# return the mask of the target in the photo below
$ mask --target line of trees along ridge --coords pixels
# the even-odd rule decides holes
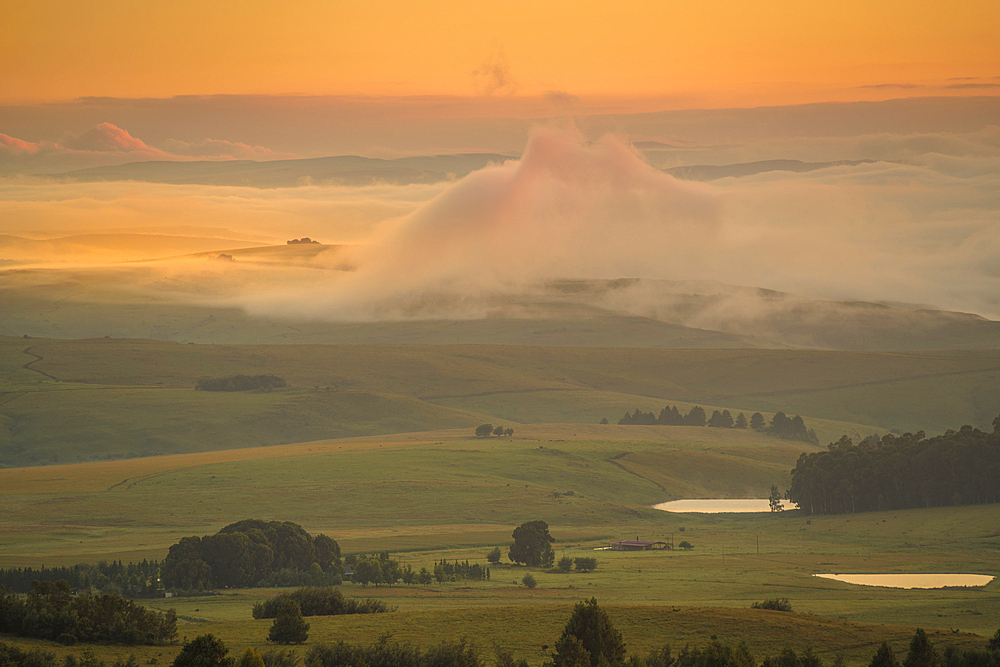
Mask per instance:
[[[637,408],[633,414],[628,412],[618,421],[618,425],[677,425],[737,429],[750,429],[772,435],[784,439],[818,444],[818,438],[813,429],[807,428],[801,416],[797,415],[790,418],[783,412],[777,412],[768,424],[761,413],[756,412],[748,419],[741,411],[735,419],[728,410],[714,410],[710,418],[702,407],[696,405],[686,414],[682,414],[676,406],[665,406],[660,412],[658,416],[651,412],[646,413]]]
[[[794,469],[787,498],[808,514],[831,514],[957,505],[994,503],[1000,501],[1000,415],[993,422],[994,432],[987,433],[967,425],[932,438],[926,438],[923,432],[884,436],[880,439],[868,438],[857,445],[846,435],[823,451],[801,454]]]
[[[184,590],[200,590],[214,588],[277,585],[280,579],[287,579],[286,573],[307,573],[312,583],[339,584],[342,579],[341,549],[336,541],[322,534],[313,537],[296,523],[248,519],[228,525],[214,535],[185,537],[170,547],[163,565],[161,577],[165,587]]]

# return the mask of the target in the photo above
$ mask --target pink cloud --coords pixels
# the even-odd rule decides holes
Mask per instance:
[[[66,141],[65,149],[94,152],[107,152],[140,153],[151,156],[169,157],[168,153],[149,146],[139,139],[132,136],[129,132],[110,123],[104,122],[97,125],[79,136]]]
[[[0,134],[0,153],[9,153],[17,156],[34,154],[38,152],[40,145],[29,142],[1,133]]]
[[[277,152],[263,146],[207,138],[197,143],[168,139],[163,142],[163,149],[151,146],[122,128],[108,122],[102,122],[78,136],[70,136],[59,142],[43,141],[35,143],[0,133],[0,173],[58,173],[86,167],[119,164],[140,160],[165,160],[188,161],[203,159],[218,160],[251,159],[257,160],[294,159],[301,156],[290,153]]]

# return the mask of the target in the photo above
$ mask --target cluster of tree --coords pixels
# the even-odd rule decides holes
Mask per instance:
[[[312,647],[305,656],[305,667],[363,667],[380,666],[405,667],[485,667],[486,665],[477,649],[464,639],[458,642],[446,642],[424,650],[406,643],[390,642],[390,635],[384,635],[370,646],[352,645],[342,641],[332,644],[323,644]]]
[[[340,583],[342,574],[341,551],[336,541],[322,534],[313,537],[296,523],[247,519],[227,526],[214,535],[185,537],[170,547],[162,568],[161,577],[165,587],[174,589],[197,590],[220,587],[247,587],[266,584],[269,577],[285,569],[309,573],[312,581],[326,579],[321,583],[334,584]]]
[[[69,567],[43,568],[36,570],[30,567],[24,568],[0,569],[0,587],[12,592],[25,594],[29,592],[34,581],[53,582],[62,580],[67,582],[72,590],[84,589],[118,593],[130,596],[151,596],[157,593],[161,562],[144,560],[140,563],[124,563],[120,560],[111,562],[101,561],[96,564],[80,564]]]
[[[35,582],[26,597],[0,591],[0,633],[4,633],[55,641],[68,645],[81,641],[134,645],[138,644],[161,645],[176,641],[176,614],[171,610],[164,614],[152,612],[117,594],[111,593],[96,595],[73,595],[67,581],[53,582]]]
[[[597,568],[597,559],[592,557],[585,557],[573,558],[566,556],[561,558],[558,562],[556,569],[561,572],[566,573],[571,571],[575,567],[576,570],[582,572],[590,572]]]
[[[293,651],[280,649],[267,649],[259,652],[253,648],[247,648],[238,660],[228,655],[229,651],[222,640],[211,634],[199,636],[185,644],[173,663],[173,667],[297,667],[300,661]],[[102,667],[100,664],[92,667]],[[79,667],[91,667],[85,665]]]
[[[202,379],[197,382],[196,389],[204,391],[222,391],[231,392],[264,389],[282,388],[287,386],[286,381],[282,378],[272,375],[258,375],[250,376],[240,374],[227,377],[207,379]]]
[[[791,604],[788,598],[774,598],[752,603],[751,608],[756,609],[772,610],[776,611],[791,612],[792,608]]]
[[[512,534],[514,541],[508,550],[508,558],[513,562],[533,566],[552,567],[555,555],[551,545],[555,538],[550,537],[547,522],[540,520],[526,522],[515,528]]]
[[[846,435],[822,452],[801,455],[792,473],[792,482],[786,496],[806,513],[828,514],[952,505],[993,503],[1000,500],[1000,416],[994,422],[995,430],[989,434],[969,426],[928,439],[921,432],[899,436],[888,434],[874,445],[869,438],[856,446]]]
[[[353,580],[365,586],[370,583],[374,583],[376,587],[382,583],[391,586],[400,581],[407,585],[417,584],[428,585],[435,581],[435,576],[425,567],[416,572],[409,564],[401,565],[398,560],[390,558],[387,551],[369,556],[361,556],[351,555],[347,557],[345,562],[354,569]],[[442,576],[438,581],[444,581]]]
[[[502,436],[512,436],[514,432],[513,428],[506,428],[501,425],[495,427],[491,424],[487,423],[477,427],[474,434],[479,437],[487,437],[491,435]]]
[[[490,580],[490,568],[476,563],[470,564],[468,560],[463,562],[456,560],[450,564],[445,558],[434,564],[433,571],[434,577],[438,582],[463,580],[482,581]]]
[[[287,599],[297,603],[303,616],[316,616],[382,613],[396,610],[380,600],[368,599],[346,598],[338,589],[331,587],[306,587],[270,598],[253,606],[252,615],[254,619],[269,619],[276,618],[280,607]]]
[[[618,421],[618,425],[678,425],[738,429],[751,429],[767,433],[785,439],[816,443],[818,439],[814,431],[807,428],[799,415],[790,418],[782,412],[776,413],[768,425],[760,412],[754,413],[749,420],[741,411],[735,419],[728,410],[715,410],[709,418],[704,409],[696,405],[686,414],[682,414],[676,406],[665,406],[657,416],[652,412],[644,413],[638,407],[633,414],[628,412]]]
[[[307,237],[302,237],[301,239],[296,239],[289,240],[285,243],[289,245],[300,244],[317,244],[320,242]]]

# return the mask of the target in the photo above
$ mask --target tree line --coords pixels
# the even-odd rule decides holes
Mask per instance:
[[[737,429],[751,429],[785,439],[818,444],[818,438],[812,429],[807,428],[801,416],[789,417],[783,412],[777,412],[768,424],[761,413],[755,412],[748,420],[743,412],[739,412],[735,420],[729,410],[714,410],[710,418],[701,406],[694,406],[687,414],[682,414],[676,406],[665,406],[657,416],[652,412],[646,413],[637,408],[633,414],[628,412],[618,421],[618,425],[677,425]],[[601,423],[607,423],[606,419]]]
[[[287,387],[287,383],[284,379],[274,375],[257,375],[251,376],[238,374],[226,377],[205,379],[199,380],[196,385],[196,390],[207,391],[222,391],[229,392],[246,391],[258,389],[271,389]]]
[[[898,436],[888,434],[879,439],[867,438],[857,445],[846,435],[823,451],[800,455],[792,474],[791,486],[785,495],[807,514],[830,514],[954,505],[995,503],[1000,499],[1000,416],[993,420],[994,432],[986,433],[967,425],[928,439],[922,431]]]
[[[357,614],[384,613],[396,610],[380,600],[368,599],[346,598],[338,589],[331,587],[305,587],[292,592],[285,593],[255,604],[252,610],[253,619],[276,619],[280,605],[287,600],[291,600],[298,604],[302,615],[307,616],[319,616]]]
[[[313,537],[300,526],[291,522],[268,521],[248,519],[228,525],[214,535],[185,537],[170,547],[163,565],[161,576],[164,587],[183,590],[200,590],[223,587],[245,587],[264,585],[287,572],[307,573],[312,583],[337,584],[341,582],[342,568],[340,547],[336,541],[322,534]]]
[[[31,590],[33,581],[47,582],[66,581],[72,590],[88,589],[123,594],[131,597],[155,595],[159,589],[158,580],[162,561],[149,561],[145,559],[141,562],[124,564],[121,560],[109,562],[101,561],[96,564],[78,564],[70,567],[40,568],[22,568],[0,569],[0,587],[11,592],[25,594]]]
[[[491,435],[495,435],[500,437],[507,436],[507,437],[512,436],[514,432],[513,428],[500,425],[495,427],[490,423],[478,425],[475,431],[475,435],[478,437],[488,437]]]
[[[36,581],[25,598],[0,590],[0,633],[57,641],[69,646],[79,642],[97,642],[133,645],[139,644],[162,645],[174,642],[177,636],[177,619],[173,609],[164,614],[150,611],[115,593],[73,595],[67,581],[43,582]]]

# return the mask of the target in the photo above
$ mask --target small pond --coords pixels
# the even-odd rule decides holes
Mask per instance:
[[[665,511],[685,513],[735,513],[766,512],[770,511],[769,501],[766,497],[762,499],[684,499],[660,503],[652,506],[656,509]]]
[[[928,589],[948,587],[975,587],[984,586],[994,579],[992,575],[969,574],[816,574],[812,576],[854,584],[909,589]]]

